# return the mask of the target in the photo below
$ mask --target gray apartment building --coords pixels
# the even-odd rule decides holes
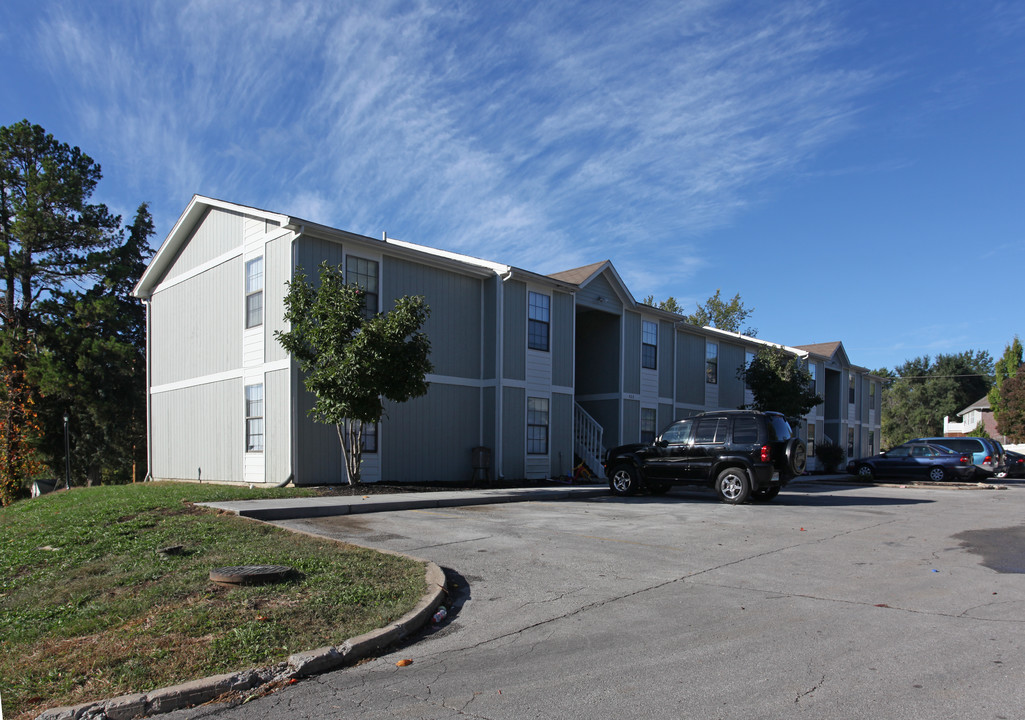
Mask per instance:
[[[377,239],[309,222],[300,218],[195,195],[152,260],[134,292],[147,305],[147,353],[149,474],[151,478],[301,485],[346,483],[345,468],[335,429],[307,416],[312,403],[297,367],[273,336],[286,328],[283,302],[287,281],[300,272],[314,278],[322,260],[342,267],[347,281],[360,284],[382,313],[403,295],[423,295],[432,311],[425,330],[431,341],[433,370],[427,395],[403,404],[389,404],[380,425],[366,430],[363,481],[469,482],[476,448],[486,448],[490,478],[541,479],[570,475],[578,457],[599,473],[602,451],[622,443],[649,440],[671,421],[706,410],[739,407],[752,400],[737,372],[766,341],[684,322],[681,316],[638,303],[609,260],[549,275],[384,237]],[[810,413],[801,432],[809,443],[834,442],[854,457],[878,452],[881,379],[850,363],[841,342],[785,348],[806,361],[825,402]]]

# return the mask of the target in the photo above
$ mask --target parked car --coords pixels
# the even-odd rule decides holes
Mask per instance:
[[[737,504],[750,500],[771,501],[789,481],[805,471],[807,457],[805,445],[793,432],[783,415],[776,412],[738,411],[705,412],[673,423],[651,444],[629,444],[612,449],[607,456],[605,467],[611,492],[620,496],[634,494],[643,488],[660,494],[676,484],[702,485],[714,488],[722,502]]]
[[[1003,471],[995,473],[997,477],[1018,478],[1025,477],[1025,455],[1017,452],[1009,450],[1005,452],[1005,467]]]
[[[919,438],[909,441],[915,443],[930,443],[947,447],[956,452],[967,452],[973,454],[973,462],[976,468],[975,476],[983,478],[992,476],[1002,471],[1005,463],[1003,447],[1000,443],[989,438],[973,437],[937,437]]]
[[[971,452],[956,452],[944,446],[916,441],[897,446],[875,456],[849,461],[847,468],[849,474],[868,479],[879,477],[902,478],[920,477],[934,481],[955,480],[970,480],[974,475],[976,470]]]

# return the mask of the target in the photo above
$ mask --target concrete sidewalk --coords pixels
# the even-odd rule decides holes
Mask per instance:
[[[201,505],[247,517],[267,521],[333,516],[350,514],[518,502],[581,499],[609,494],[608,485],[603,483],[583,486],[513,488],[379,494],[359,496],[332,496],[201,503]]]
[[[440,491],[376,494],[357,496],[330,496],[200,503],[204,506],[259,520],[273,521],[365,513],[534,501],[576,500],[610,495],[610,490],[605,482],[586,485]],[[844,474],[830,475],[808,475],[795,479],[786,487],[796,490],[800,485],[821,483],[854,486],[906,487],[959,489],[990,488],[997,487],[984,483],[933,482],[909,479],[901,481],[866,481]]]

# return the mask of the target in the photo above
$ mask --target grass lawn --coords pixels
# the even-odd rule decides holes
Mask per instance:
[[[288,532],[274,527],[196,507],[195,502],[298,495],[304,491],[168,483],[74,489],[20,502],[0,511],[0,694],[7,720],[33,717],[43,709],[138,692],[219,673],[272,664],[295,652],[337,643],[391,622],[410,610],[425,592],[424,565],[402,558]],[[299,576],[282,584],[225,588],[208,581],[211,568],[255,564],[289,565]],[[160,549],[181,545],[181,554],[161,554]]]

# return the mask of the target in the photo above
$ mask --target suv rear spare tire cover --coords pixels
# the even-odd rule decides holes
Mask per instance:
[[[798,437],[793,437],[787,442],[785,450],[788,469],[795,475],[800,475],[804,473],[807,465],[807,450],[805,445]]]

